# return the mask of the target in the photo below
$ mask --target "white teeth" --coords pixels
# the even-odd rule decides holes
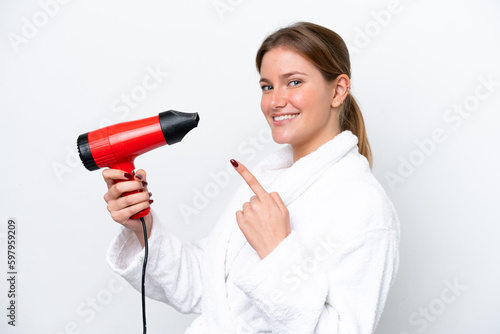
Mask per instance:
[[[287,119],[291,119],[297,116],[299,114],[294,114],[292,115],[284,115],[272,118],[275,120],[273,121],[281,121]]]

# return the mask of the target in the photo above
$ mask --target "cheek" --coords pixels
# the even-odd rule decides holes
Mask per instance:
[[[269,99],[266,95],[262,95],[261,100],[261,109],[265,115],[269,110]]]
[[[310,113],[314,107],[314,99],[311,95],[306,92],[295,92],[297,93],[291,95],[289,101],[292,106],[297,109],[298,109],[303,112]]]
[[[316,91],[312,90],[308,90],[300,93],[295,96],[293,102],[297,107],[307,111],[307,115],[308,114],[315,117],[324,117],[329,113],[331,104],[328,95],[321,92]]]

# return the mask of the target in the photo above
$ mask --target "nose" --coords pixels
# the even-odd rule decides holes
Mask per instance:
[[[275,109],[279,109],[285,107],[287,103],[287,99],[286,94],[283,90],[275,88],[272,93],[271,99],[270,102],[272,108]]]

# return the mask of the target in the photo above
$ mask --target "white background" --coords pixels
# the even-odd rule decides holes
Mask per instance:
[[[352,92],[361,105],[374,155],[374,172],[397,208],[402,228],[400,271],[389,298],[377,334],[500,333],[500,290],[499,159],[500,51],[500,4],[494,0],[456,1],[404,0],[350,1],[220,0],[168,1],[0,1],[0,151],[1,155],[0,230],[0,333],[141,333],[140,294],[114,276],[105,262],[105,251],[119,227],[110,218],[102,198],[106,188],[99,171],[87,172],[76,155],[76,138],[81,134],[110,124],[152,116],[169,109],[200,113],[199,127],[188,134],[181,143],[153,151],[136,159],[136,166],[147,170],[155,209],[172,232],[185,240],[206,236],[241,179],[228,174],[230,158],[239,159],[250,167],[278,146],[268,141],[267,126],[260,112],[260,92],[254,62],[255,52],[267,34],[294,21],[305,20],[324,25],[339,33],[350,47],[352,66]],[[182,333],[195,316],[179,314],[165,304],[147,300],[148,333]],[[16,327],[7,326],[7,222],[10,217],[17,221],[17,282]],[[160,72],[155,89],[145,90],[141,84],[150,71]],[[136,94],[132,107],[126,107],[122,96]],[[190,216],[181,212],[191,207]]]

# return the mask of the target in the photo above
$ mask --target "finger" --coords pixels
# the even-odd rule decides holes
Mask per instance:
[[[244,222],[244,215],[243,211],[240,210],[236,212],[236,218],[238,225],[240,228],[241,230],[243,226],[242,226]]]
[[[236,216],[238,222],[239,221],[243,218],[243,212],[244,211],[240,210],[236,212]]]
[[[116,169],[104,169],[102,173],[104,179],[109,189],[117,180],[129,180],[133,179],[133,175],[124,171]]]
[[[116,208],[116,210],[120,210],[143,202],[149,202],[149,196],[147,192],[138,192],[140,193],[136,193],[121,197],[115,201],[113,203]]]
[[[254,206],[258,204],[259,202],[259,200],[257,196],[252,196],[249,201],[250,205]]]
[[[134,175],[136,180],[140,181],[142,184],[144,191],[148,191],[147,187],[148,183],[146,180],[147,176],[146,171],[142,169],[140,169],[136,171]]]
[[[112,219],[116,221],[117,222],[122,223],[126,221],[132,216],[149,207],[150,206],[149,202],[142,202],[125,208],[121,210],[112,211],[111,213]]]
[[[140,169],[136,171],[134,175],[136,179],[137,180],[145,182],[146,180],[146,171],[142,169]]]
[[[107,206],[107,210],[112,214],[130,207],[143,203],[144,205],[147,203],[151,204],[148,194],[143,192],[131,194],[127,196],[121,197],[115,200],[109,201]]]
[[[116,183],[110,187],[104,197],[105,201],[107,202],[114,199],[121,197],[124,193],[136,191],[146,191],[147,193],[147,188],[143,182],[135,181],[127,181]]]
[[[251,209],[251,205],[250,202],[245,202],[242,207],[242,213],[249,213]]]
[[[288,210],[286,206],[280,196],[277,192],[273,192],[269,194],[274,200],[277,205],[283,214],[288,214]]]
[[[262,199],[269,195],[267,192],[261,185],[252,173],[242,164],[233,159],[232,158],[231,163],[236,170],[243,178],[248,185],[259,199]]]

